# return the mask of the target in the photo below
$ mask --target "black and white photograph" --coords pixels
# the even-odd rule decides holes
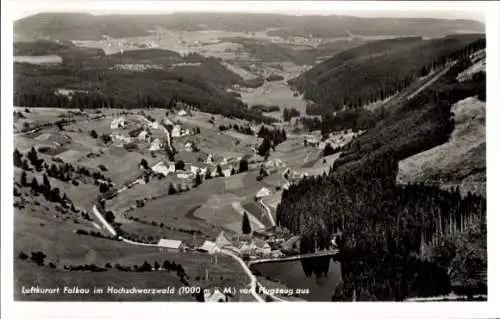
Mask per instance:
[[[10,88],[2,81],[2,154],[2,189],[9,187],[10,207],[2,206],[2,224],[7,213],[12,245],[9,249],[12,289],[2,291],[18,302],[181,302],[332,303],[373,302],[427,303],[431,302],[488,303],[492,271],[488,256],[488,227],[492,211],[487,210],[486,106],[498,108],[497,93],[487,89],[487,66],[492,58],[484,6],[474,10],[473,2],[451,2],[441,11],[429,1],[429,10],[413,9],[410,1],[392,11],[390,2],[384,2],[385,12],[356,1],[342,6],[320,1],[283,3],[267,7],[265,2],[175,2],[109,3],[91,0],[60,2],[11,1],[12,42],[2,39],[2,47],[9,46],[8,64],[12,71]],[[10,172],[4,179],[4,164]]]

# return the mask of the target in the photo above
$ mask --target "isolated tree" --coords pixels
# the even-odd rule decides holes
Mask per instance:
[[[183,160],[180,160],[176,162],[175,165],[175,169],[178,170],[184,170],[185,168],[185,164]]]
[[[18,256],[19,259],[23,260],[27,260],[29,256],[22,251],[21,251]]]
[[[102,141],[106,144],[112,141],[112,139],[110,135],[108,134],[103,134],[101,137]]]
[[[51,190],[51,188],[52,188],[49,180],[46,174],[43,174],[43,181],[42,192],[47,198],[49,194]]]
[[[105,216],[104,215],[105,220],[109,223],[113,223],[115,219],[115,217],[112,211],[106,211]]]
[[[269,153],[272,146],[272,143],[270,139],[266,136],[259,147],[258,148],[258,154],[261,156],[269,156]]]
[[[267,176],[268,176],[268,175],[263,165],[262,164],[260,168],[259,175],[262,179],[263,178]]]
[[[168,193],[170,195],[172,195],[177,193],[177,191],[173,184],[171,182],[169,186]]]
[[[240,173],[248,171],[248,162],[244,159],[242,159],[239,164],[239,171],[238,169],[239,173]]]
[[[195,180],[194,187],[198,187],[202,182],[202,178],[199,172],[197,172],[195,178]]]
[[[206,176],[205,174],[205,179],[212,179],[212,173],[210,169],[207,169]]]
[[[323,156],[327,156],[332,155],[336,152],[335,151],[331,145],[329,144],[331,143],[328,143],[325,145],[324,152]]]
[[[92,138],[96,139],[98,138],[98,134],[95,130],[91,130],[90,135]]]
[[[29,163],[27,159],[24,159],[22,162],[21,168],[24,170],[29,171],[31,171],[32,170],[29,165]]]
[[[223,176],[223,172],[221,167],[218,163],[216,168],[217,176],[221,177]]]
[[[60,192],[59,188],[55,187],[57,188],[55,188],[51,190],[50,191],[49,199],[54,202],[60,202],[61,200]]]
[[[152,270],[152,267],[150,263],[146,261],[144,261],[144,262],[138,270],[141,271],[147,272]]]
[[[36,150],[33,146],[29,152],[28,152],[27,156],[30,162],[33,166],[36,166],[38,162],[38,155]]]
[[[155,270],[159,270],[160,269],[160,265],[156,260],[154,263],[154,268]]]
[[[100,193],[105,193],[109,190],[109,186],[105,183],[100,183],[99,185],[99,189]]]
[[[27,182],[27,175],[26,171],[23,171],[21,175],[21,184],[22,186],[26,186],[28,185]]]
[[[168,271],[172,270],[171,269],[171,265],[170,261],[166,260],[163,263],[163,268],[167,270]]]
[[[37,180],[35,176],[34,175],[30,184],[32,192],[35,194],[36,194],[40,191],[40,187]]]
[[[291,120],[291,116],[290,116],[288,108],[285,108],[283,111],[283,118],[285,122],[289,122]]]
[[[149,164],[146,159],[142,158],[139,165],[143,167],[145,169],[149,169]]]
[[[14,151],[13,156],[14,166],[17,167],[22,167],[22,155],[17,148]]]
[[[245,234],[250,234],[251,232],[251,227],[250,223],[249,218],[246,212],[245,212],[242,218],[242,233]]]
[[[35,262],[38,266],[42,266],[44,264],[44,260],[45,260],[46,256],[43,252],[39,251],[36,251],[31,253],[31,260]]]

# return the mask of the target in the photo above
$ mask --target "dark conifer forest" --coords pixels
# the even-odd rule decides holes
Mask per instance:
[[[321,63],[294,79],[288,82],[312,102],[307,109],[308,115],[320,115],[344,109],[355,109],[371,103],[384,100],[402,91],[419,78],[427,76],[453,61],[469,56],[471,52],[485,47],[485,36],[479,35],[460,35],[428,40],[414,37],[371,42],[356,48],[344,51]]]
[[[332,300],[353,300],[353,294],[359,300],[401,300],[414,296],[432,296],[449,293],[452,285],[448,272],[453,258],[437,258],[437,253],[447,237],[469,232],[472,227],[479,227],[476,234],[479,250],[486,247],[486,199],[470,193],[462,197],[459,190],[445,191],[436,186],[396,184],[398,161],[441,144],[447,141],[455,126],[450,113],[451,104],[470,96],[485,100],[485,75],[482,71],[466,82],[457,82],[456,75],[467,68],[470,64],[465,57],[459,61],[434,85],[421,92],[413,99],[397,106],[377,122],[367,126],[368,130],[343,148],[341,155],[327,174],[303,179],[283,192],[282,200],[277,209],[277,223],[302,236],[300,249],[304,253],[327,248],[334,234],[341,232],[339,245],[340,253],[336,258],[342,264],[342,281],[332,296]],[[319,276],[327,272],[330,261],[327,257],[302,261],[304,273]],[[474,285],[473,292],[485,293],[486,287],[484,281]],[[485,269],[486,263],[485,256],[476,259],[476,269]],[[424,258],[430,247],[435,254],[429,258]],[[315,124],[325,129],[325,123],[316,119]],[[459,250],[455,247],[453,251],[457,254]]]

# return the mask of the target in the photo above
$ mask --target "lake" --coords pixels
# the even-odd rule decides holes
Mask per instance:
[[[14,62],[22,63],[39,64],[58,64],[62,63],[62,59],[60,56],[56,55],[42,55],[38,56],[14,56]]]
[[[280,282],[290,288],[296,289],[299,288],[303,289],[308,288],[310,293],[305,295],[301,295],[300,297],[308,301],[330,301],[336,287],[339,283],[341,279],[341,268],[340,263],[331,260],[328,271],[327,276],[323,277],[317,282],[316,277],[313,273],[310,277],[306,276],[303,270],[301,262],[297,260],[298,261],[290,261],[274,263],[268,263],[256,264],[252,266],[253,269],[259,272],[262,277],[269,277],[274,280]]]

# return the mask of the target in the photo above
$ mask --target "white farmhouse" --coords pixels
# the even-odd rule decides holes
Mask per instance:
[[[157,151],[161,149],[163,145],[162,144],[161,140],[158,138],[156,138],[151,144],[150,148],[148,149],[151,151]]]
[[[231,172],[232,172],[232,168],[227,168],[222,170],[224,177],[228,177],[232,175]]]
[[[206,252],[210,254],[211,254],[215,253],[219,251],[219,247],[214,242],[206,240],[200,248],[199,246],[199,250]]]
[[[188,141],[184,144],[184,148],[186,152],[193,152],[194,150],[193,146],[194,146],[193,142],[192,141]]]
[[[113,129],[124,128],[126,125],[126,120],[122,117],[120,117],[113,120],[110,126],[112,130]]]
[[[194,165],[191,165],[190,169],[191,173],[195,174],[200,171],[200,168]]]
[[[156,122],[149,122],[149,126],[154,129],[158,129],[159,127],[159,126],[158,122],[154,121]]]
[[[126,136],[122,134],[116,134],[111,137],[116,141],[119,141],[125,143],[131,143],[133,140],[133,138],[129,136]]]
[[[179,251],[183,250],[184,245],[182,241],[178,240],[166,239],[160,239],[157,245],[160,247],[160,251],[173,252],[179,252]]]
[[[170,164],[166,165],[162,162],[160,162],[152,167],[152,170],[157,173],[162,174],[165,176],[166,176],[171,173],[174,173],[175,171],[175,165],[172,163],[168,163]]]
[[[172,130],[172,134],[171,132],[172,137],[180,137],[181,135],[181,126],[179,125],[174,125],[173,129]]]
[[[174,126],[174,124],[166,115],[163,120],[164,124],[168,126]]]
[[[137,140],[144,141],[149,137],[149,133],[145,130],[144,130],[140,132],[137,138],[139,139]]]
[[[187,114],[188,113],[184,110],[179,110],[181,111],[178,111],[177,115],[180,116],[186,116]]]
[[[207,159],[205,161],[206,164],[213,164],[214,162],[213,156],[212,154],[208,154]]]

